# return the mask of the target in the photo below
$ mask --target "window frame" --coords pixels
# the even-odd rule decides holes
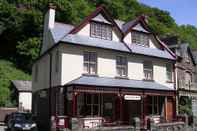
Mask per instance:
[[[128,61],[126,56],[124,56],[118,55],[120,56],[116,56],[116,71],[117,77],[121,77],[126,78],[128,77]],[[118,64],[118,58],[126,59],[125,60],[125,66],[124,63]],[[124,72],[125,69],[125,75],[122,75],[118,73],[119,71],[117,70],[122,70]]]
[[[101,112],[100,108],[101,110],[100,99],[100,94],[95,94],[97,93],[93,94],[87,94],[89,93],[83,95],[85,95],[85,102],[86,108],[90,108],[90,114],[89,115],[85,114],[85,116],[100,116]],[[94,115],[94,107],[97,106],[98,110],[97,114],[96,112],[97,115]],[[95,95],[97,97],[98,101],[96,104],[94,100],[95,100]],[[89,99],[90,101],[90,103],[88,103],[88,101]],[[90,96],[90,98],[88,99],[88,96]]]
[[[137,31],[133,31],[132,33],[131,31],[131,43],[137,45],[145,47],[150,47],[149,36],[149,34],[142,32]],[[138,41],[137,39],[135,39],[136,42],[132,42],[134,41],[134,38],[137,38],[136,36],[138,36]],[[133,36],[135,35],[135,37]]]
[[[97,75],[97,70],[98,72],[97,65],[98,61],[97,63],[98,60],[97,53],[92,51],[84,51],[83,54],[83,70],[84,74],[93,75]],[[91,69],[90,65],[94,65],[95,67],[95,73],[91,73]],[[95,61],[93,61],[95,62],[91,61],[91,55],[94,54],[95,56]],[[85,60],[85,54],[88,54],[88,61]],[[87,64],[87,71],[85,71],[85,64]]]
[[[113,27],[112,25],[100,22],[95,21],[91,21],[90,24],[90,37],[95,38],[103,39],[104,40],[108,40],[112,41],[113,33],[112,34]],[[96,26],[95,27],[95,30],[97,29],[97,31],[95,31],[93,30],[94,27],[92,26]],[[98,27],[98,24],[100,29],[99,30],[97,26],[96,28],[97,25]],[[105,31],[103,30],[104,28],[105,30]]]
[[[144,80],[151,81],[155,80],[154,79],[154,67],[152,62],[148,61],[144,61],[143,64],[143,70],[144,76]],[[150,79],[147,77],[146,76],[147,73],[151,73],[151,78]],[[145,68],[146,63],[149,67],[149,63],[151,65],[151,69],[149,68]]]
[[[168,63],[166,65],[166,76],[167,82],[174,82],[174,76],[173,65]],[[169,79],[169,78],[169,73],[171,77],[171,79]],[[170,70],[171,71],[168,70],[169,68]]]

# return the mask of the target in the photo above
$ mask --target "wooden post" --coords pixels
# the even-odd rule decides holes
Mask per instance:
[[[72,113],[73,117],[76,117],[77,113],[77,92],[73,92],[73,96],[72,105]]]
[[[120,122],[123,122],[123,98],[121,94],[117,95],[119,96],[119,100],[120,104],[119,103],[120,115]]]
[[[146,124],[146,121],[145,117],[146,119],[147,107],[147,96],[145,95],[142,96],[141,105],[141,109],[142,107],[141,112],[141,121],[143,122],[143,126],[142,124],[143,128]]]

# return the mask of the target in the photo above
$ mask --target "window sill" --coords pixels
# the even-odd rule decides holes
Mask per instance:
[[[115,76],[116,79],[128,79],[126,80],[130,79],[126,76]]]
[[[153,78],[152,80],[150,79],[143,79],[143,81],[144,81],[154,82]]]
[[[93,74],[83,73],[82,76],[89,76],[94,77],[98,77],[98,74]]]

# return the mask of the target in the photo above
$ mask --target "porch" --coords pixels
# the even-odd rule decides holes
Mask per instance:
[[[77,79],[66,85],[66,99],[67,101],[65,107],[66,112],[65,114],[73,118],[78,119],[80,127],[86,129],[102,127],[109,127],[124,126],[135,125],[134,118],[140,118],[140,126],[145,129],[148,128],[148,121],[150,117],[154,119],[156,123],[169,122],[173,121],[176,117],[175,102],[176,95],[174,90],[154,82],[146,81],[140,81],[120,79],[110,78],[88,77],[82,77]]]

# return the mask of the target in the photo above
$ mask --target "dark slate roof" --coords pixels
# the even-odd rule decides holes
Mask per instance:
[[[59,42],[59,40],[69,33],[69,32],[75,27],[69,24],[67,24],[55,22],[54,28],[50,30],[52,31],[51,32],[53,36],[55,43]]]
[[[197,64],[197,51],[195,50],[196,51],[192,51],[192,52],[194,59],[195,63]]]
[[[15,86],[18,91],[27,91],[31,92],[32,90],[32,82],[31,81],[19,80],[12,80],[13,85]]]
[[[102,77],[84,76],[82,76],[66,84],[67,86],[70,85],[79,85],[94,86],[111,87],[128,88],[144,89],[159,90],[170,91],[174,91],[174,89],[168,87],[155,82],[139,80],[121,79],[114,78]]]
[[[122,30],[122,28],[125,23],[124,21],[119,20],[115,20],[116,24],[118,25],[121,30]]]
[[[145,55],[150,56],[157,57],[174,60],[173,56],[168,52],[165,50],[156,49],[141,47],[143,46],[132,45],[130,48],[130,50],[126,45],[125,47],[125,43],[112,41],[99,39],[97,38],[93,38],[85,36],[74,34],[69,34],[69,33],[74,27],[74,26],[67,24],[56,22],[54,28],[50,30],[55,43],[62,42],[71,43],[73,44],[86,46],[97,47],[106,49],[110,49],[119,51],[128,52],[133,52],[133,53]],[[124,26],[126,29],[126,26],[130,26],[135,23],[136,20],[132,22],[132,21],[125,24],[124,23],[123,21],[117,20],[116,19],[116,24],[117,22],[118,26]]]
[[[122,31],[125,32],[136,23],[137,20],[136,19],[131,21],[130,21],[126,23],[122,26]]]
[[[168,51],[164,50],[162,50],[154,48],[149,48],[133,44],[130,46],[129,46],[131,49],[133,53],[145,55],[157,57],[168,59],[174,60],[175,59]]]
[[[63,42],[70,43],[78,45],[82,45],[86,46],[97,47],[107,49],[118,50],[116,51],[130,52],[130,50],[123,44],[125,43],[118,42],[107,40],[105,40],[97,38],[93,38],[86,36],[70,34],[68,35],[61,40]]]

